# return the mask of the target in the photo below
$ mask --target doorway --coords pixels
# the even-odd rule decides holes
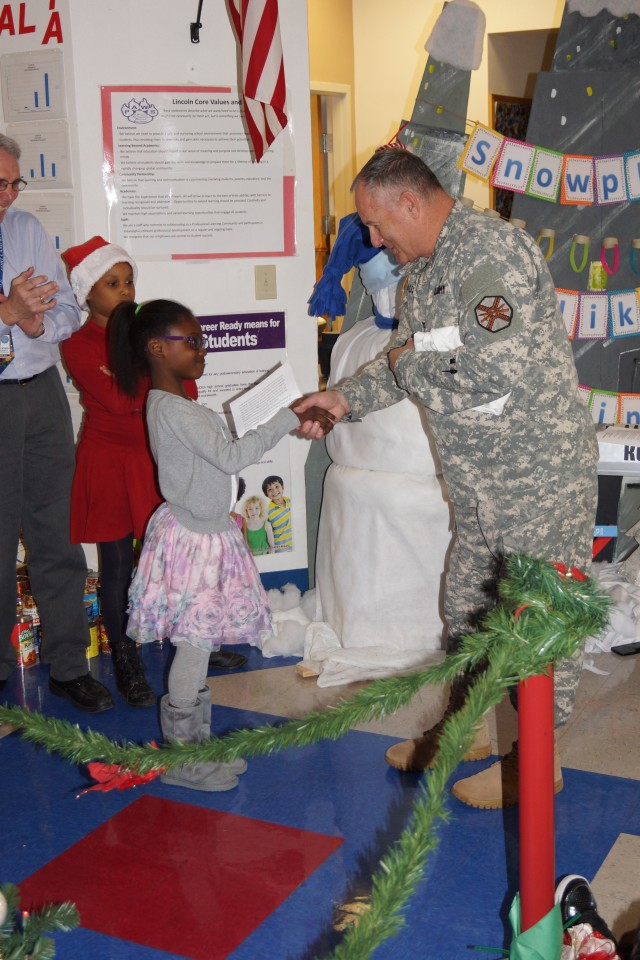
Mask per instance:
[[[341,218],[354,210],[350,189],[353,173],[351,110],[351,87],[344,85],[311,82],[311,117],[314,229],[316,283],[322,274],[330,255]],[[318,359],[320,384],[324,387],[328,375],[331,350],[341,326],[342,318],[335,322],[329,318],[318,318]],[[343,283],[348,296],[350,285],[350,276]]]
[[[316,254],[316,281],[320,277],[330,254],[340,219],[354,210],[350,187],[354,175],[353,168],[351,86],[311,81],[311,109],[312,157],[314,213],[314,238]]]

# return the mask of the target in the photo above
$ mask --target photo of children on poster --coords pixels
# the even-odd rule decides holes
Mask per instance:
[[[207,359],[204,373],[198,382],[199,401],[223,416],[234,436],[244,432],[244,425],[236,423],[230,409],[230,402],[244,399],[248,389],[267,382],[272,385],[265,398],[267,402],[275,391],[289,388],[285,341],[285,317],[283,311],[226,315],[198,316],[207,344]],[[291,566],[296,545],[292,519],[292,500],[289,437],[285,438],[258,463],[243,469],[236,500],[230,507],[230,512],[242,518],[244,535],[260,570],[265,572],[283,568],[283,554],[289,554],[284,565]],[[274,370],[270,378],[264,376]]]

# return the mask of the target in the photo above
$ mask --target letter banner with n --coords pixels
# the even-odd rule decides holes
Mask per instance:
[[[637,394],[627,394],[621,393],[619,396],[619,406],[618,423],[624,426],[640,426],[640,396]]]
[[[260,160],[280,131],[287,125],[285,75],[279,24],[278,0],[227,0],[230,15],[241,50],[245,115],[256,160]]]
[[[493,165],[500,149],[504,138],[496,132],[478,122],[469,137],[457,164],[458,167],[473,176],[485,181],[489,179]]]
[[[528,180],[534,157],[535,147],[509,138],[505,138],[497,161],[495,165],[491,181],[493,186],[518,193],[525,193]]]

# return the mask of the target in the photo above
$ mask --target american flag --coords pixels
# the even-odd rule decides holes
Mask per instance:
[[[278,0],[227,0],[230,13],[241,50],[245,115],[257,162],[260,160],[277,135],[287,125],[285,77],[278,14]]]

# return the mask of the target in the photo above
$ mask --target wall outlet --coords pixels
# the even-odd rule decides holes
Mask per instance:
[[[273,299],[277,299],[276,273],[276,269],[275,265],[256,265],[254,269],[255,273],[255,296],[257,300]]]

